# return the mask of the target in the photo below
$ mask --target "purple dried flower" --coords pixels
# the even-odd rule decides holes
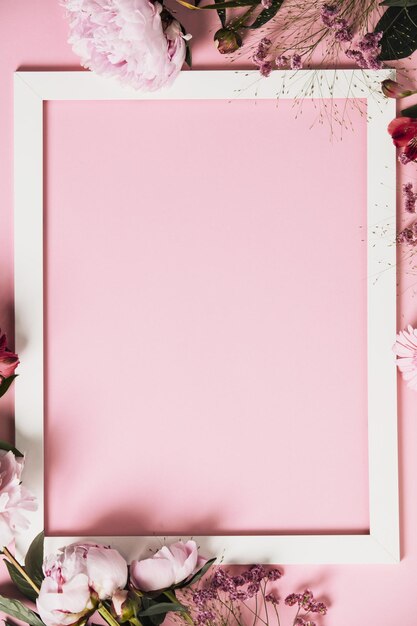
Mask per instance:
[[[411,213],[416,213],[416,207],[417,193],[414,193],[413,189],[413,185],[410,181],[409,183],[404,184],[402,190],[403,190],[403,194],[405,201],[405,205],[404,207],[406,212]]]
[[[231,578],[235,586],[238,587],[243,585],[247,582],[246,581],[243,575],[238,575]]]
[[[202,611],[197,614],[197,618],[196,620],[197,624],[198,624],[202,625],[215,620],[215,616],[213,612],[208,610],[204,611]]]
[[[276,57],[275,62],[277,67],[287,67],[289,63],[289,59],[287,56],[283,55],[280,55]]]
[[[396,239],[398,244],[406,244],[414,247],[417,243],[417,237],[415,232],[416,230],[416,224],[414,221],[411,228],[405,228],[398,234]]]
[[[309,609],[311,612],[318,613],[322,615],[326,615],[327,611],[327,606],[322,602],[312,602]]]
[[[323,24],[328,27],[332,29],[335,17],[339,12],[340,8],[336,5],[323,4],[320,13],[320,17]]]
[[[285,604],[288,606],[293,606],[296,604],[301,602],[302,595],[301,597],[300,594],[298,594],[292,593],[285,598]]]
[[[305,619],[304,621],[301,617],[297,617],[294,622],[294,626],[305,626],[306,624]]]
[[[281,578],[282,576],[282,574],[280,570],[276,568],[269,570],[267,574],[268,578],[268,580],[272,582],[277,580]]]
[[[262,76],[267,77],[271,74],[273,67],[272,69],[272,64],[270,61],[266,61],[259,67],[259,71]]]
[[[267,602],[268,602],[274,605],[278,605],[279,604],[279,600],[278,599],[273,593],[270,593],[265,596],[266,603]]]
[[[296,70],[302,69],[303,66],[301,56],[298,54],[293,54],[290,59],[290,63],[291,69]]]
[[[261,580],[267,576],[266,568],[262,565],[258,564],[258,565],[251,566],[250,571],[251,576],[251,580],[254,582],[261,582]]]
[[[348,58],[352,60],[362,69],[368,69],[368,63],[361,51],[352,49],[348,49],[345,53]]]
[[[264,9],[268,9],[271,8],[272,4],[272,0],[261,0],[261,4]]]
[[[370,69],[377,70],[382,68],[383,67],[383,63],[379,59],[371,57],[371,58],[368,59],[368,68]]]
[[[266,50],[264,51],[268,51],[272,44],[272,42],[269,38],[265,37],[263,38],[262,38],[258,45],[259,48],[262,48]]]
[[[353,38],[353,33],[351,28],[347,24],[345,26],[337,27],[334,37],[336,41],[341,42],[351,42]],[[339,20],[345,22],[347,21],[345,20]]]
[[[247,594],[250,599],[252,597],[258,593],[260,588],[260,584],[257,582],[253,582],[249,584],[247,588]]]
[[[369,51],[373,53],[377,51],[380,52],[380,48],[379,43],[384,33],[380,31],[381,32],[376,32],[366,33],[358,42],[358,48],[363,52],[367,52]]]

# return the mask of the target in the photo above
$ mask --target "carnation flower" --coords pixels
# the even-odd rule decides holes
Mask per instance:
[[[34,511],[37,507],[35,499],[26,488],[21,485],[21,476],[24,465],[24,457],[16,457],[12,451],[0,450],[0,548],[8,545],[18,532],[28,529],[29,525],[28,521],[22,514],[22,510]]]
[[[103,76],[109,77],[113,76],[137,89],[148,91],[154,91],[171,84],[180,71],[186,57],[186,44],[180,25],[160,3],[147,0],[109,0],[105,2],[94,0],[61,0],[66,9],[70,25],[69,41],[74,51],[80,58],[83,66]]]
[[[417,391],[417,330],[408,325],[407,330],[400,331],[397,336],[397,340],[393,349],[397,357],[397,365],[403,376],[404,380],[408,381],[407,386],[416,391]]]

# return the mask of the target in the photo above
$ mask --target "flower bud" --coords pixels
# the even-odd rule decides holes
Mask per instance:
[[[416,91],[406,90],[397,82],[390,79],[385,79],[387,80],[382,81],[381,86],[382,91],[385,96],[389,98],[393,98],[400,99],[412,95]]]
[[[235,31],[228,28],[221,28],[216,32],[214,36],[214,40],[219,52],[222,54],[229,54],[234,52],[239,49],[242,45],[242,39],[239,34]]]

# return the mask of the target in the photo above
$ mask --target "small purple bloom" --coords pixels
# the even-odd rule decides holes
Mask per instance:
[[[293,54],[291,58],[290,59],[290,63],[291,69],[296,70],[302,69],[303,65],[302,64],[302,60],[300,55],[298,54]]]
[[[410,181],[409,183],[404,184],[402,189],[403,191],[403,196],[405,200],[405,205],[404,207],[406,212],[411,213],[416,213],[416,207],[417,193],[414,193],[413,189],[413,185]]]
[[[268,602],[274,605],[278,605],[279,604],[279,600],[278,599],[273,593],[270,593],[265,596],[266,603],[267,602]]]

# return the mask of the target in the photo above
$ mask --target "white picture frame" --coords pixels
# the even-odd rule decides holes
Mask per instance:
[[[377,87],[382,80],[393,76],[393,71],[323,70],[320,74],[320,90],[311,97],[367,99],[368,193],[368,405],[370,530],[368,534],[347,534],[216,536],[196,538],[205,556],[222,555],[225,563],[280,563],[284,564],[357,563],[397,563],[400,559],[398,485],[396,371],[392,348],[396,334],[396,246],[387,244],[387,238],[371,240],[372,227],[382,219],[378,207],[385,206],[387,215],[396,216],[395,150],[387,131],[387,125],[395,115],[395,101],[384,98]],[[16,347],[21,358],[20,375],[16,390],[16,446],[27,453],[25,483],[37,495],[39,511],[32,514],[30,530],[17,541],[18,551],[23,554],[32,538],[43,528],[44,496],[43,433],[44,412],[43,399],[43,138],[43,102],[50,100],[213,99],[232,100],[239,97],[265,99],[292,98],[298,94],[302,70],[297,75],[277,70],[266,80],[257,80],[256,72],[236,71],[204,71],[182,72],[171,89],[152,93],[141,93],[85,71],[49,72],[16,72],[14,115],[15,267]],[[94,537],[99,541],[110,543],[121,550],[126,558],[138,557],[151,547],[161,545],[161,537]],[[52,550],[80,537],[46,537],[46,550]],[[381,261],[393,270],[381,272]],[[392,244],[395,239],[395,218],[392,225]]]

